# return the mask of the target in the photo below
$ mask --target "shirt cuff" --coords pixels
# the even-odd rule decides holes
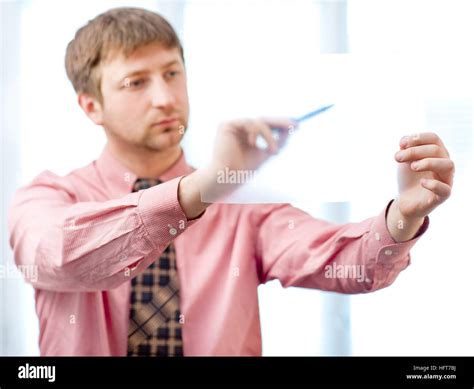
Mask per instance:
[[[203,213],[196,219],[188,220],[178,200],[178,189],[180,181],[185,176],[181,176],[161,184],[142,191],[138,201],[138,212],[149,236],[151,240],[156,246],[161,245],[167,245],[190,226],[199,220]]]
[[[374,245],[369,245],[375,252],[376,263],[383,264],[392,264],[406,260],[408,255],[408,261],[410,260],[409,255],[409,251],[426,231],[429,225],[429,217],[426,216],[421,227],[412,239],[404,242],[395,242],[392,237],[388,229],[386,222],[386,215],[391,204],[395,200],[391,200],[386,207],[374,220],[369,233],[369,240],[373,241]]]

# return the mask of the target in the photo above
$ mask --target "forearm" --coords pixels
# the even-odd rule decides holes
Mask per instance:
[[[46,176],[37,180],[17,193],[9,210],[8,221],[11,244],[17,265],[32,267],[37,270],[36,288],[61,291],[78,291],[110,289],[130,279],[136,267],[136,274],[149,265],[169,243],[183,232],[190,223],[181,209],[177,196],[179,180],[178,178],[137,193],[131,193],[121,198],[104,201],[92,201],[74,202],[74,196],[64,189]]]
[[[387,227],[391,235],[395,242],[404,242],[413,239],[424,221],[424,218],[408,219],[403,216],[400,211],[398,205],[398,200],[394,200],[390,206],[387,215],[386,219]]]

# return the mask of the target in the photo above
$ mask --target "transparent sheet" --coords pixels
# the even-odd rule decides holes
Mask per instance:
[[[222,191],[202,191],[202,200],[206,202],[237,203],[249,203],[354,201],[360,199],[385,197],[391,198],[397,195],[397,164],[393,157],[399,149],[399,141],[402,136],[426,131],[424,104],[420,91],[420,68],[406,60],[402,61],[395,56],[359,56],[338,54],[320,56],[312,64],[311,74],[304,85],[295,86],[291,102],[287,99],[288,112],[281,112],[286,108],[280,107],[274,116],[298,117],[327,104],[335,104],[331,109],[302,123],[289,137],[283,149],[264,163],[257,171],[222,171],[216,181],[226,186],[225,193],[229,192],[229,185],[234,187],[231,194],[222,197]],[[265,101],[265,92],[260,92],[259,99]],[[269,88],[267,93],[275,93]]]

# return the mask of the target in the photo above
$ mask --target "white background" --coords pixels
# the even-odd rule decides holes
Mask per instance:
[[[206,159],[217,123],[223,118],[266,115],[297,115],[315,108],[331,91],[330,85],[317,89],[322,74],[315,72],[321,53],[327,53],[333,37],[343,31],[344,51],[336,47],[332,53],[344,53],[346,67],[357,58],[369,68],[380,58],[397,58],[404,70],[400,73],[392,62],[376,79],[386,78],[387,88],[383,88],[378,103],[395,115],[382,115],[365,102],[375,101],[371,93],[374,79],[367,78],[367,88],[356,87],[362,82],[345,77],[341,92],[330,97],[344,98],[346,108],[351,97],[360,114],[359,122],[338,124],[334,131],[350,131],[351,148],[331,143],[326,150],[336,173],[348,168],[348,156],[356,153],[365,169],[359,172],[361,181],[380,189],[372,191],[365,197],[355,196],[356,188],[344,185],[349,212],[344,221],[358,221],[377,214],[385,207],[396,187],[392,179],[395,165],[389,165],[401,135],[429,130],[437,132],[445,142],[457,167],[454,191],[449,201],[433,213],[429,230],[412,251],[412,264],[391,287],[373,294],[353,296],[337,300],[332,294],[294,288],[285,290],[276,281],[260,287],[262,329],[265,355],[472,355],[474,351],[474,317],[471,300],[474,295],[474,256],[470,247],[473,185],[472,144],[473,83],[472,79],[474,12],[470,1],[421,1],[356,0],[340,1],[196,1],[134,1],[132,6],[142,6],[162,13],[176,27],[184,43],[191,103],[191,122],[184,144],[188,160],[198,167]],[[15,189],[45,169],[64,174],[95,159],[102,149],[105,139],[101,129],[91,124],[79,108],[64,69],[65,47],[80,26],[106,9],[132,3],[115,1],[90,1],[64,2],[49,0],[1,2],[1,83],[2,265],[12,264],[5,222],[5,212]],[[0,279],[0,355],[33,355],[38,353],[37,342],[38,331],[31,288],[18,279]],[[317,217],[334,218],[326,199],[300,205]],[[318,138],[314,136],[300,142],[299,154],[309,153]],[[334,202],[345,180],[339,173],[334,180]],[[403,86],[394,97],[393,80],[403,74]],[[345,13],[335,21],[329,18],[328,8]],[[344,334],[344,345],[336,344],[334,334]],[[297,171],[294,175],[303,181],[307,176]],[[393,148],[391,155],[380,151]],[[408,104],[416,96],[417,104]],[[326,133],[336,138],[338,133]],[[378,129],[372,138],[370,132]]]

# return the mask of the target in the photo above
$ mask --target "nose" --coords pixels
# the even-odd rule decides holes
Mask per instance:
[[[166,110],[167,109],[172,108],[176,101],[173,91],[169,84],[162,78],[158,78],[153,84],[151,91],[151,103],[154,108],[162,109]]]

